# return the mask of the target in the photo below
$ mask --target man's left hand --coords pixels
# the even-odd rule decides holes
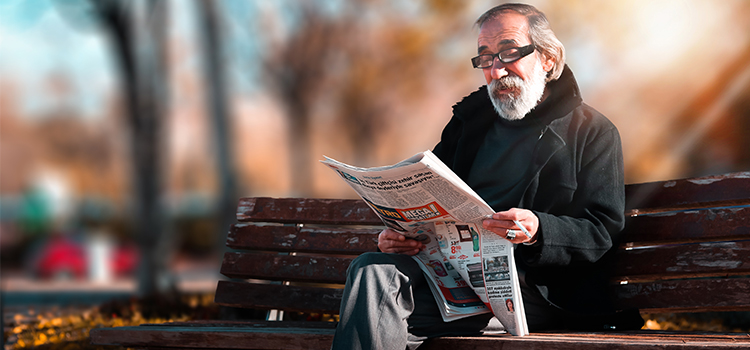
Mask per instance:
[[[491,216],[493,217],[483,220],[483,227],[514,243],[524,243],[531,244],[537,241],[537,234],[539,226],[539,219],[532,211],[525,209],[513,208],[507,211],[497,212]],[[514,221],[522,225],[531,236],[530,238],[524,234],[521,229]],[[509,229],[511,231],[509,236]]]

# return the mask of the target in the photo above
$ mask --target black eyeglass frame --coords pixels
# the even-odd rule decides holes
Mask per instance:
[[[531,44],[526,46],[520,47],[514,47],[499,51],[498,53],[492,54],[483,54],[472,58],[471,60],[474,68],[483,69],[492,67],[495,58],[499,59],[501,63],[507,64],[512,63],[525,57],[534,52],[536,48],[534,44]],[[489,66],[483,67],[479,67],[480,59],[480,58],[484,56],[491,56],[492,58],[491,62],[492,62]],[[517,50],[520,56],[509,59],[504,59],[501,54],[512,50]]]

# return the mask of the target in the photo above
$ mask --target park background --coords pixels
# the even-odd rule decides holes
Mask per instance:
[[[66,294],[69,302],[98,301],[94,295],[145,295],[172,290],[209,293],[215,286],[225,237],[238,199],[247,196],[353,198],[356,194],[319,162],[324,155],[358,166],[387,165],[433,147],[451,114],[451,106],[484,83],[482,73],[472,68],[468,59],[476,54],[476,18],[498,1],[400,0],[159,1],[149,0],[0,0],[0,255],[4,313],[12,316],[14,305],[55,304]],[[567,51],[567,62],[578,79],[584,101],[610,118],[621,132],[627,184],[750,170],[750,33],[750,0],[667,0],[538,0],[529,2],[545,12]]]

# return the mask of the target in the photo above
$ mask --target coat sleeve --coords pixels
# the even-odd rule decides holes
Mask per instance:
[[[568,210],[562,215],[553,213],[535,212],[540,222],[540,240],[536,245],[519,247],[523,252],[526,262],[531,266],[567,266],[571,264],[597,262],[612,246],[624,225],[624,210],[625,202],[623,161],[620,136],[616,128],[612,126],[583,145],[576,179],[577,186]]]

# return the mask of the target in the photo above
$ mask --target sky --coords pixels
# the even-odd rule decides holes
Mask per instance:
[[[21,90],[21,110],[25,117],[33,118],[38,117],[59,106],[59,101],[49,96],[49,87],[44,80],[55,74],[63,75],[71,80],[73,94],[67,102],[81,111],[81,117],[95,117],[104,109],[107,98],[101,97],[114,95],[119,86],[115,63],[109,52],[108,38],[94,23],[79,15],[81,10],[85,11],[87,0],[0,0],[0,76]],[[226,0],[219,3],[228,13],[230,41],[229,52],[239,60],[252,60],[256,58],[258,44],[248,35],[259,34],[241,27],[253,22],[254,14],[275,6],[283,6],[282,2],[271,3],[262,1]],[[188,2],[172,2],[170,10],[176,13],[169,29],[188,40],[195,40],[194,7]],[[243,76],[233,82],[243,91],[253,91],[253,81],[258,77],[257,66],[239,65],[243,69],[247,69]],[[326,6],[328,12],[336,12],[338,1],[327,1]],[[198,62],[189,60],[185,63],[193,70]],[[293,5],[293,0],[284,2]]]
[[[66,19],[52,0],[0,0],[0,75],[21,90],[21,107],[24,115],[30,117],[44,115],[46,111],[56,107],[60,102],[48,95],[49,87],[43,80],[51,75],[59,74],[71,78],[73,96],[65,103],[71,103],[82,112],[82,116],[95,116],[104,106],[105,100],[99,96],[111,94],[116,87],[116,79],[112,61],[108,53],[106,38],[91,26],[83,26],[76,28],[70,25],[71,18]]]

